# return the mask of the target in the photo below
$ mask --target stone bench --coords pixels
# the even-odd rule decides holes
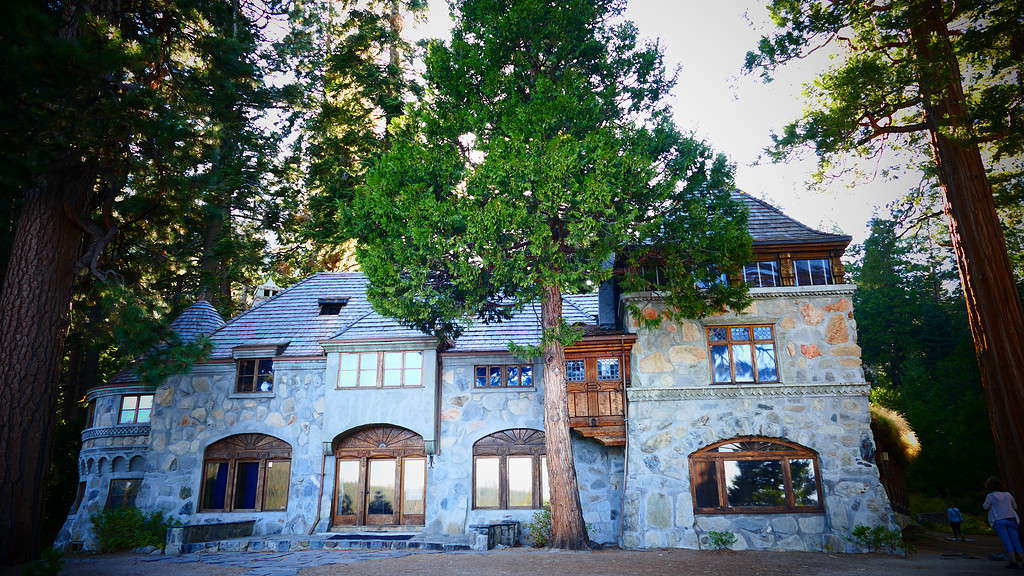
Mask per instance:
[[[254,535],[255,520],[244,520],[246,521],[223,522],[172,526],[168,527],[165,549],[165,554],[182,554],[190,544],[224,540],[247,537]]]
[[[475,539],[472,544],[473,550],[489,550],[498,546],[511,547],[518,545],[520,534],[520,525],[519,521],[506,520],[484,524],[474,524],[469,527],[472,534],[475,534]]]

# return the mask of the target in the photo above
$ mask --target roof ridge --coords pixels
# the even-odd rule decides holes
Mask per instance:
[[[583,309],[573,301],[570,297],[579,296],[587,296],[592,294],[563,294],[563,302],[568,302],[570,306],[576,309],[579,313],[585,317],[593,317],[597,315],[592,314]]]
[[[326,274],[332,274],[329,272],[317,272],[299,280],[294,284],[282,290],[276,294],[264,300],[257,306],[251,306],[228,320],[219,328],[207,336],[210,336],[232,325],[236,322],[258,308],[262,307],[268,303],[277,299],[286,293],[304,284],[315,277]]]

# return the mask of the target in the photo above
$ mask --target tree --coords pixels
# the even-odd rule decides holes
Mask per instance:
[[[552,508],[552,546],[584,549],[588,544],[581,513],[568,424],[563,348],[581,336],[562,319],[562,293],[587,293],[614,274],[607,261],[618,253],[620,267],[634,271],[645,261],[661,261],[665,268],[666,318],[698,317],[726,306],[743,307],[747,301],[745,288],[716,282],[718,271],[736,271],[750,256],[744,209],[731,199],[731,166],[705,144],[683,135],[673,124],[663,98],[676,79],[665,71],[657,44],[639,42],[635,25],[621,20],[623,0],[461,0],[452,3],[455,25],[450,43],[432,42],[427,50],[424,95],[389,131],[390,147],[370,169],[346,213],[346,233],[358,240],[357,257],[371,282],[368,295],[377,310],[447,340],[457,337],[467,322],[496,322],[540,301],[542,334],[538,347],[512,349],[520,356],[543,356],[545,429]],[[627,288],[653,288],[643,274],[625,274]],[[661,316],[647,312],[639,319],[655,324]]]
[[[171,285],[198,286],[198,275],[188,273],[197,228],[188,219],[203,200],[182,184],[204,170],[201,150],[192,146],[211,131],[208,96],[225,98],[226,86],[263,81],[225,70],[227,64],[244,66],[222,42],[225,29],[254,29],[252,18],[235,18],[246,6],[221,0],[200,2],[167,0],[145,3],[76,2],[37,3],[18,0],[0,6],[0,60],[7,86],[0,99],[3,136],[0,183],[4,191],[3,226],[4,278],[0,293],[0,550],[0,562],[19,562],[32,556],[44,543],[40,519],[56,413],[65,422],[75,421],[76,381],[86,386],[98,376],[103,358],[115,340],[120,349],[111,365],[169,336],[153,311],[178,309],[186,291],[164,301],[151,293]],[[161,349],[186,364],[195,355],[168,345]],[[250,159],[255,149],[240,145],[231,152]],[[70,349],[65,346],[70,320],[77,319]]]
[[[994,201],[991,177],[1006,191],[1019,190],[1021,153],[1024,146],[1024,86],[1019,80],[1024,62],[1019,0],[894,0],[888,1],[774,0],[769,9],[780,33],[762,38],[757,51],[747,55],[746,70],[762,69],[766,77],[780,65],[830,44],[842,43],[842,57],[837,66],[822,74],[808,91],[813,105],[803,118],[787,126],[770,151],[779,160],[808,144],[816,149],[823,170],[830,170],[835,160],[848,152],[871,158],[894,146],[931,154],[931,169],[941,188],[953,246],[1002,473],[1013,491],[1024,495],[1024,431],[1018,416],[1024,409],[1024,319]]]
[[[402,37],[405,19],[418,17],[426,8],[425,0],[311,0],[297,3],[290,14],[288,35],[276,46],[281,67],[296,78],[286,89],[289,111],[287,122],[294,135],[281,185],[290,200],[289,216],[280,235],[287,267],[302,274],[353,266],[351,240],[339,228],[339,213],[363,179],[367,163],[387,149],[387,127],[402,114],[406,101],[419,90],[412,74],[414,47]]]
[[[956,273],[952,251],[924,237],[899,238],[897,221],[887,219],[872,220],[871,235],[864,244],[861,260],[847,268],[859,288],[855,298],[865,369],[873,384],[872,401],[903,413],[920,440],[923,451],[908,468],[908,485],[914,492],[944,497],[976,498],[986,478],[996,469],[988,420],[962,297],[958,290],[948,288]],[[951,477],[947,470],[961,471]]]

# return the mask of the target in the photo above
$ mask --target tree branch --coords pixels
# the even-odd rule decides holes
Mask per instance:
[[[927,129],[928,125],[922,121],[917,123],[900,126],[887,126],[876,128],[872,134],[862,138],[856,142],[856,146],[861,146],[880,136],[891,134],[908,133],[922,131]]]

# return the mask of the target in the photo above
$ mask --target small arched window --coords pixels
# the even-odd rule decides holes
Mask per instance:
[[[261,434],[241,434],[225,438],[208,446],[204,455],[204,462],[200,511],[284,511],[287,507],[290,476],[291,446],[278,438]]]
[[[715,443],[690,455],[691,487],[696,513],[764,513],[787,512],[823,512],[818,456],[813,450],[785,440],[757,437],[741,437]]]
[[[548,503],[549,497],[545,451],[545,434],[538,430],[521,428],[501,431],[482,438],[475,443],[473,449],[473,508],[509,509],[516,508],[537,509]]]

